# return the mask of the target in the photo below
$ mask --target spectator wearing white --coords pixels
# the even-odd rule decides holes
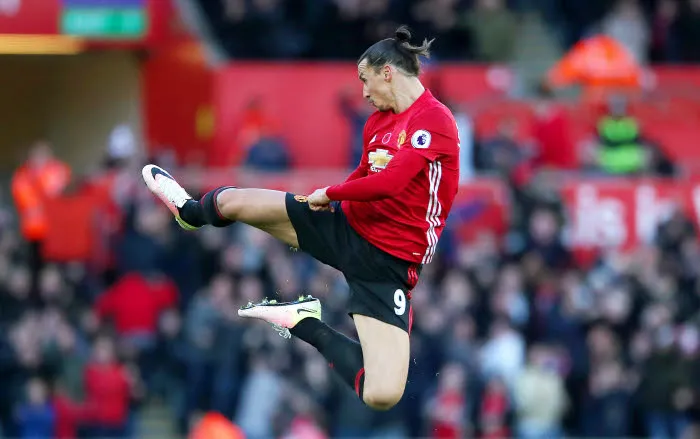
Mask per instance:
[[[555,439],[561,436],[562,422],[568,403],[568,398],[562,377],[557,372],[555,358],[544,346],[532,346],[529,355],[529,364],[517,378],[514,389],[514,402],[517,420],[516,425],[519,438],[526,439]]]

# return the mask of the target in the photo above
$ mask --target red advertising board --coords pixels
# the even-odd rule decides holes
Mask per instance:
[[[0,34],[57,34],[59,31],[59,25],[61,6],[61,0],[0,0]]]
[[[344,117],[339,104],[340,94],[349,90],[360,100],[362,87],[358,79],[355,63],[255,63],[237,62],[217,72],[214,94],[217,124],[212,159],[214,164],[223,162],[239,164],[244,157],[244,153],[236,142],[242,116],[247,105],[255,99],[262,103],[266,115],[275,122],[278,134],[286,140],[291,150],[295,166],[312,168],[317,167],[346,167],[349,163],[350,130],[349,123]],[[502,93],[497,87],[490,85],[490,69],[468,65],[450,65],[430,70],[425,79],[428,86],[435,87],[440,97],[449,97],[459,102]]]
[[[262,103],[266,116],[274,121],[279,135],[284,138],[292,152],[293,166],[310,168],[344,166],[348,165],[350,125],[340,109],[338,96],[348,89],[361,99],[361,87],[357,80],[354,63],[257,63],[237,62],[217,71],[213,92],[217,126],[209,156],[212,164],[240,164],[246,153],[236,141],[246,105],[255,99]],[[635,114],[640,120],[645,135],[658,144],[674,159],[683,157],[686,164],[700,163],[700,148],[695,148],[692,139],[700,133],[700,92],[693,96],[694,85],[700,76],[700,68],[659,68],[657,75],[657,96],[634,106]],[[506,113],[520,122],[527,122],[524,114],[530,111],[531,102],[515,102],[511,105],[504,103],[501,86],[508,85],[508,71],[466,64],[451,64],[429,68],[424,81],[448,103],[466,103],[478,126],[484,112]],[[577,136],[590,134],[590,127],[595,127],[595,120],[590,120],[591,109],[582,105],[576,107],[571,113]],[[491,121],[496,125],[501,118]]]
[[[610,249],[631,250],[652,240],[659,224],[677,208],[681,209],[695,221],[696,225],[700,225],[700,181],[684,181],[655,179],[647,180],[587,180],[568,181],[562,188],[562,195],[568,216],[568,235],[571,247],[578,250],[595,249]]]
[[[450,216],[450,222],[456,225],[458,237],[466,242],[477,238],[481,234],[486,232],[501,236],[508,231],[511,209],[510,188],[501,180],[493,178],[479,178],[466,183],[461,184]]]

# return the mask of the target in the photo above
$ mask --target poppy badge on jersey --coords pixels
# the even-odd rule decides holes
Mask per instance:
[[[422,130],[417,130],[412,136],[411,143],[414,148],[421,149],[425,149],[429,147],[431,142],[431,135],[428,131]]]

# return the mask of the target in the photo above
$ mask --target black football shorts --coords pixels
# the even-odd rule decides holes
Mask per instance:
[[[410,333],[413,318],[410,302],[410,293],[417,281],[422,265],[402,260],[387,253],[371,244],[359,235],[350,225],[338,202],[332,202],[333,211],[314,211],[310,209],[306,197],[287,193],[286,198],[286,207],[288,215],[297,235],[300,249],[324,264],[334,267],[343,273],[350,289],[349,314],[364,315],[398,327]]]

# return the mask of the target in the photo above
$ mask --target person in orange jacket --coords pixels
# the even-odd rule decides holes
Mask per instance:
[[[188,439],[245,439],[245,435],[243,431],[221,414],[214,412],[209,412],[202,417],[190,434]]]
[[[50,213],[46,211],[45,204],[48,199],[58,196],[64,191],[70,181],[71,171],[68,165],[55,158],[49,144],[45,142],[37,142],[29,151],[28,159],[15,172],[12,179],[12,194],[19,218],[21,234],[29,245],[29,255],[35,290],[39,273],[43,265],[41,250],[42,243],[47,236]]]
[[[626,47],[610,36],[599,34],[580,41],[561,59],[548,71],[545,80],[547,86],[556,89],[576,84],[583,87],[583,98],[588,101],[603,102],[611,93],[615,94],[636,95],[644,86],[644,68],[640,66]]]

